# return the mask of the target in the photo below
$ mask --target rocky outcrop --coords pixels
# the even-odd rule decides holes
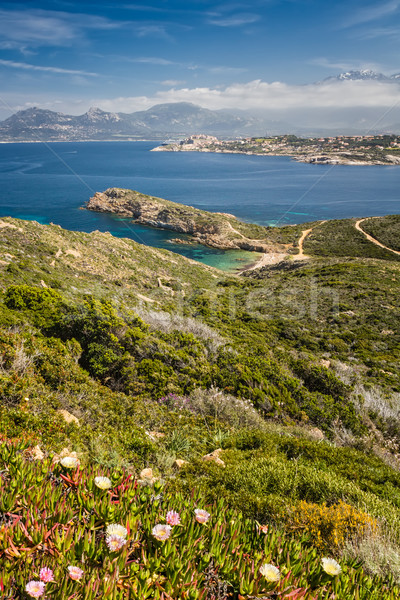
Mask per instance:
[[[191,235],[196,242],[212,247],[224,250],[231,249],[238,249],[261,252],[268,252],[276,250],[262,240],[253,240],[248,238],[234,228],[229,221],[236,221],[235,216],[226,214],[206,212],[193,207],[175,203],[167,200],[143,194],[136,191],[117,188],[110,188],[103,192],[97,192],[87,203],[86,208],[94,211],[112,213],[125,217],[131,218],[137,223],[157,228],[170,230]]]

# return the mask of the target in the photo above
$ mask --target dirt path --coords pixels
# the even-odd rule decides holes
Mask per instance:
[[[249,239],[233,227],[229,221],[226,221],[226,222],[228,226],[233,232],[237,234],[244,239]]]
[[[355,228],[363,234],[368,240],[369,241],[382,248],[397,255],[400,255],[400,251],[395,250],[388,247],[383,244],[368,234],[361,228],[360,224],[364,221],[368,219],[368,218],[358,220],[355,224]]]
[[[313,228],[309,228],[311,229],[301,231],[303,232],[298,242],[299,253],[293,257],[296,260],[307,258],[303,250],[303,244],[307,236],[312,232]]]
[[[265,266],[274,264],[278,263],[282,261],[286,258],[287,254],[279,253],[264,253],[258,261],[253,265],[249,267],[244,269],[240,272],[256,270]],[[297,261],[300,260],[306,260],[310,258],[306,254],[305,256],[303,246],[305,240],[315,227],[307,230],[303,230],[298,242],[298,246],[299,252],[297,255],[290,255],[291,260]],[[318,223],[316,227],[321,225],[326,222],[325,220]]]

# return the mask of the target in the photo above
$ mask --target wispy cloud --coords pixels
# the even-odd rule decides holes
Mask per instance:
[[[185,81],[175,80],[163,80],[165,81],[161,81],[161,85],[171,87],[176,87],[176,86],[185,84]]]
[[[78,70],[67,69],[58,67],[33,65],[28,63],[0,59],[0,65],[3,66],[18,69],[33,71],[38,71],[59,74],[86,76],[97,77],[98,75],[97,73],[89,72]]]
[[[348,17],[343,23],[343,27],[349,27],[375,21],[391,15],[397,12],[400,7],[400,0],[390,0],[389,2],[381,3],[363,7],[361,10],[357,11]]]
[[[260,20],[260,16],[256,14],[252,13],[237,13],[230,15],[226,16],[220,15],[221,16],[216,15],[213,17],[209,17],[207,22],[212,25],[223,27],[236,27],[249,24],[256,22]]]
[[[317,57],[310,60],[309,64],[323,67],[328,69],[346,71],[355,70],[368,69],[376,71],[381,71],[382,67],[376,63],[371,62],[367,63],[359,59],[353,59],[331,60],[325,57]]]
[[[363,40],[370,40],[382,37],[384,37],[387,39],[400,39],[400,27],[392,26],[386,27],[378,27],[369,29],[358,34],[356,38]]]
[[[166,66],[170,65],[174,65],[181,64],[159,57],[140,57],[136,58],[124,58],[130,62],[149,64],[156,65]]]
[[[24,11],[18,10],[0,10],[0,36],[4,39],[3,43],[8,42],[34,47],[45,46],[68,46],[84,35],[84,31],[89,29],[104,30],[109,30],[121,27],[123,23],[112,21],[100,16],[33,9]]]
[[[140,25],[135,28],[136,35],[140,38],[149,36],[152,37],[164,39],[168,41],[174,41],[173,36],[169,33],[164,25],[152,24],[144,25]]]

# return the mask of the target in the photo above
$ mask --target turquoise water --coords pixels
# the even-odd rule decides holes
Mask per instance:
[[[179,234],[136,225],[124,219],[79,209],[94,193],[113,186],[129,188],[206,210],[232,213],[243,220],[265,225],[299,223],[315,220],[392,214],[400,212],[400,166],[348,166],[310,165],[296,162],[287,157],[268,157],[219,154],[148,152],[157,142],[90,142],[86,143],[18,144],[0,144],[0,179],[1,183],[0,216],[10,216],[46,223],[53,222],[67,229],[86,231],[108,231],[119,237],[128,237],[142,243],[175,251],[196,260],[225,269],[232,269],[254,260],[254,253],[215,250],[201,246],[173,244],[169,242]]]

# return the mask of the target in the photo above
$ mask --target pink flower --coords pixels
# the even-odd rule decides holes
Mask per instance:
[[[153,527],[152,531],[152,535],[159,541],[163,541],[169,538],[171,534],[171,526],[162,524],[158,524]]]
[[[84,572],[83,570],[78,567],[74,566],[68,566],[68,570],[70,578],[74,580],[80,580]]]
[[[125,538],[115,534],[113,534],[106,537],[106,543],[108,547],[111,552],[116,552],[120,550],[126,543],[127,540]]]
[[[195,509],[195,518],[199,523],[203,524],[207,523],[211,515],[206,511],[202,509]]]
[[[54,581],[54,575],[53,571],[49,568],[47,567],[43,567],[40,571],[39,576],[40,574],[40,580],[43,582],[50,582]]]
[[[36,581],[32,580],[26,584],[25,590],[29,596],[34,597],[32,598],[37,598],[41,597],[44,593],[45,588],[45,584],[41,581]]]
[[[166,521],[169,526],[179,525],[181,521],[179,513],[173,510],[169,511],[166,516]]]

